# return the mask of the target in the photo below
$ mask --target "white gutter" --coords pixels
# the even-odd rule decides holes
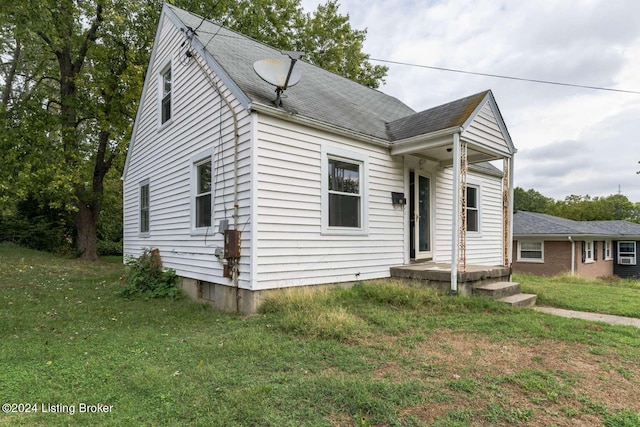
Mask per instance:
[[[450,143],[450,139],[441,139],[457,134],[459,135],[464,129],[458,126],[448,128],[439,130],[428,134],[418,135],[413,137],[400,140],[393,143],[391,154],[394,155],[411,154],[421,150],[439,147],[447,145]]]
[[[575,240],[574,242],[571,236],[568,236],[568,240],[571,241],[572,245],[571,252],[571,275],[575,275]]]
[[[459,197],[460,175],[460,134],[456,132],[453,136],[453,192],[452,220],[451,253],[451,293],[454,294],[458,291],[457,281],[458,253],[458,241],[459,237],[458,222],[460,214]]]

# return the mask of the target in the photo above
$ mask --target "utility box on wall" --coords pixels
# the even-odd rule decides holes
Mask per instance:
[[[224,258],[228,259],[231,258],[239,258],[241,250],[241,241],[240,237],[241,233],[240,230],[235,230],[227,229],[224,233]]]

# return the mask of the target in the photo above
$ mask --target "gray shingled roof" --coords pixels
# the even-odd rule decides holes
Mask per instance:
[[[362,85],[301,60],[296,64],[303,76],[298,84],[286,90],[283,107],[300,115],[362,134],[390,141],[428,133],[463,123],[483,97],[485,92],[418,113],[397,99],[382,92]],[[254,71],[253,62],[263,59],[277,59],[289,61],[280,51],[243,35],[230,30],[190,12],[165,4],[186,27],[197,28],[197,38],[205,46],[207,51],[224,70],[251,102],[271,106],[275,97],[275,88],[262,80]]]
[[[551,236],[555,235],[559,237],[581,235],[599,237],[640,237],[640,224],[636,224],[631,222],[618,220],[612,221],[576,221],[545,214],[522,211],[516,211],[513,217],[513,232],[515,237],[522,236],[533,236],[538,235]]]
[[[388,125],[388,133],[392,141],[399,140],[457,126],[462,126],[474,111],[481,101],[485,98],[489,91],[485,91],[443,105],[432,108],[416,114],[392,121]]]

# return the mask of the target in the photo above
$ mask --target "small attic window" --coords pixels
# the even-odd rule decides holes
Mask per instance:
[[[160,112],[160,125],[164,124],[171,119],[172,111],[171,105],[172,101],[172,76],[171,63],[164,70],[161,74],[160,91],[161,95]]]

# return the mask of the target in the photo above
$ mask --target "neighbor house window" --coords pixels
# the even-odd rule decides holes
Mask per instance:
[[[160,107],[161,115],[161,124],[163,124],[170,120],[172,115],[172,73],[171,66],[170,66],[161,73],[161,103]]]
[[[583,243],[584,247],[583,262],[587,263],[590,262],[594,262],[594,245],[593,247],[594,242],[592,241],[584,241]]]
[[[210,157],[209,159],[199,162],[195,164],[196,185],[195,198],[195,228],[203,228],[211,226],[212,208],[212,165]]]
[[[322,232],[338,234],[367,234],[367,158],[358,153],[350,152],[340,149],[327,150],[323,149],[322,182],[323,187],[322,198]]]
[[[150,203],[149,184],[148,181],[140,184],[139,197],[139,204],[140,208],[139,215],[140,233],[149,233],[150,229],[150,213],[149,209]]]
[[[467,223],[466,230],[470,232],[479,232],[479,188],[475,186],[466,186],[466,198],[467,204],[466,213]]]
[[[518,261],[525,262],[544,262],[544,246],[542,241],[518,241]]]
[[[604,258],[606,260],[611,260],[613,259],[612,248],[612,240],[608,240],[603,242],[603,246]]]
[[[636,265],[636,241],[618,241],[618,264],[625,265]]]

